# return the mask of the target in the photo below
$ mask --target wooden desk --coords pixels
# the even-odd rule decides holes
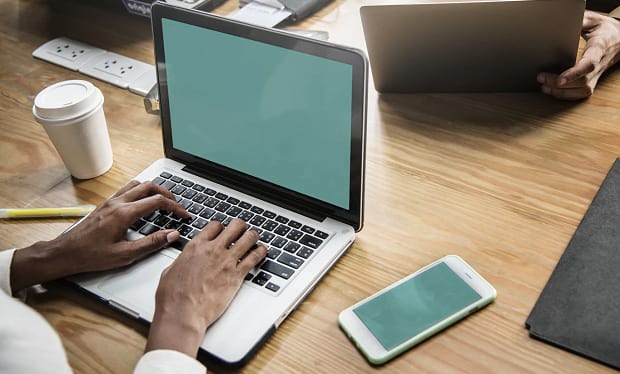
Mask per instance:
[[[292,314],[243,371],[271,373],[312,372],[322,373],[383,371],[388,372],[573,372],[612,371],[604,366],[529,338],[523,323],[620,148],[620,75],[616,72],[603,81],[592,99],[577,103],[559,102],[539,94],[475,94],[377,95],[371,84],[369,96],[365,227],[356,242],[296,312]],[[145,113],[140,96],[31,57],[33,49],[56,36],[66,36],[147,62],[153,62],[149,20],[127,14],[118,0],[100,1],[48,0],[0,0],[0,206],[19,207],[99,203],[162,154],[159,118]],[[498,289],[496,303],[380,368],[371,368],[337,327],[337,314],[344,308],[438,258],[451,253],[464,257]],[[89,79],[102,89],[115,159],[114,167],[106,175],[88,181],[72,181],[42,128],[33,121],[31,110],[34,95],[48,84],[67,79]],[[60,334],[75,372],[130,372],[142,353],[147,328],[68,288],[53,284],[47,294],[31,297],[29,303],[47,319]],[[361,2],[337,0],[301,26],[330,32],[331,40],[364,48],[358,9]],[[0,247],[20,247],[56,236],[70,224],[71,220],[0,221]],[[233,0],[216,12],[226,14],[237,6]]]

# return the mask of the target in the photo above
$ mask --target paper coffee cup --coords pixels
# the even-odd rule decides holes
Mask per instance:
[[[103,174],[112,167],[113,159],[111,146],[103,109],[104,98],[100,90],[88,81],[78,80],[71,80],[56,83],[42,90],[34,99],[33,112],[36,121],[43,126],[71,175],[79,179],[89,179]]]

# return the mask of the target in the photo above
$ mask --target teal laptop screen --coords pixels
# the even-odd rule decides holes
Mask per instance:
[[[352,65],[167,19],[162,21],[172,141],[174,148],[220,165],[345,209],[349,209],[350,186],[352,84]]]
[[[444,263],[442,262],[437,265],[410,279],[387,292],[354,309],[355,313],[386,350],[390,350],[433,325],[477,301],[482,297],[468,285]]]

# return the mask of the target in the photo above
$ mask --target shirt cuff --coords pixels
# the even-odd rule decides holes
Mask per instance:
[[[13,296],[11,289],[10,276],[10,272],[13,256],[16,249],[14,248],[12,249],[4,250],[0,251],[0,289],[10,296]]]
[[[148,352],[141,357],[134,370],[134,374],[164,374],[173,373],[196,374],[202,374],[206,373],[206,367],[193,358],[177,351],[161,349]]]

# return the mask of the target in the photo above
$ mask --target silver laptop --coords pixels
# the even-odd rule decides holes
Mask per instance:
[[[297,36],[285,32],[258,27],[200,12],[157,4],[151,9],[161,107],[163,136],[166,158],[156,161],[135,178],[140,181],[152,180],[173,192],[178,200],[192,215],[192,220],[182,220],[165,212],[156,212],[137,221],[128,234],[135,239],[161,228],[177,228],[183,237],[171,246],[126,269],[74,277],[72,281],[121,311],[146,322],[152,321],[156,289],[162,270],[173,262],[186,243],[212,219],[226,223],[238,216],[260,233],[260,241],[268,245],[267,259],[250,273],[227,311],[207,332],[201,346],[211,357],[230,365],[242,365],[303,300],[352,243],[363,222],[363,206],[366,112],[367,63],[363,54],[355,50]]]
[[[473,92],[496,91],[529,91],[541,89],[535,78],[542,71],[558,73],[572,66],[575,61],[585,4],[585,0],[509,0],[502,1],[446,2],[418,2],[399,5],[383,5],[363,6],[360,11],[372,73],[376,89],[380,92]]]

